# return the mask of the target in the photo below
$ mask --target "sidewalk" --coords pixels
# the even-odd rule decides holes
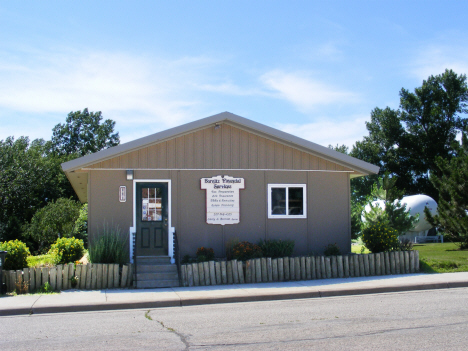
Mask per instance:
[[[194,305],[224,303],[258,301],[295,299],[396,292],[420,290],[468,287],[468,271],[459,273],[397,275],[303,281],[233,285],[188,287],[159,289],[120,289],[87,291],[83,290],[69,290],[53,295],[32,295],[6,296],[0,298],[0,316],[32,314],[129,309],[150,309],[164,307],[178,307]]]

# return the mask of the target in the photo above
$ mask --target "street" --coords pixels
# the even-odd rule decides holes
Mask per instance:
[[[311,299],[303,300],[223,304],[185,307],[164,308],[152,310],[137,310],[20,316],[0,318],[0,350],[136,350],[141,349],[164,350],[275,350],[331,349],[336,350],[412,350],[416,349],[433,350],[465,350],[468,342],[468,288],[456,289]]]

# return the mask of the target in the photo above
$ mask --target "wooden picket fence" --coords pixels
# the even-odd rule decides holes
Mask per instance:
[[[132,264],[123,265],[121,270],[118,264],[80,264],[76,265],[71,263],[52,267],[25,268],[22,270],[17,270],[3,271],[3,282],[5,282],[7,287],[7,292],[11,292],[15,291],[24,293],[31,292],[45,285],[47,281],[50,285],[52,290],[57,291],[72,289],[71,278],[76,276],[77,282],[75,289],[84,289],[89,290],[131,287],[133,283]]]
[[[227,284],[236,284],[301,280],[340,278],[413,273],[419,272],[419,251],[397,251],[381,253],[332,256],[288,257],[275,259],[267,258],[250,259],[245,262],[235,260],[217,262],[213,261],[198,263],[185,264],[181,266],[181,278],[182,286],[203,286]]]

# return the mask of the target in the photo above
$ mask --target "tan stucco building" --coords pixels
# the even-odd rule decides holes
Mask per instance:
[[[350,211],[350,179],[377,173],[378,167],[330,149],[230,113],[224,112],[64,163],[62,167],[81,201],[88,202],[88,229],[91,243],[104,223],[118,225],[129,239],[131,259],[142,257],[174,257],[173,232],[177,235],[181,255],[194,255],[197,248],[203,246],[213,248],[217,257],[224,257],[226,243],[231,237],[256,243],[261,239],[291,239],[295,241],[295,254],[322,253],[326,245],[335,242],[343,253],[349,252],[351,244]]]

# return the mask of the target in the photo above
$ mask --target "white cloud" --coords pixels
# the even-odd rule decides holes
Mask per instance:
[[[443,73],[447,69],[451,69],[458,74],[468,74],[468,50],[466,47],[443,45],[438,46],[434,45],[431,45],[424,48],[420,49],[415,58],[412,62],[411,65],[412,74],[422,81],[426,79],[431,75],[438,75]]]
[[[323,120],[316,122],[304,124],[279,124],[275,127],[283,131],[313,142],[323,146],[334,146],[343,144],[347,146],[351,149],[354,143],[363,139],[363,136],[368,134],[365,124],[365,122],[370,118],[361,116],[351,116],[344,121],[339,121]]]
[[[0,109],[26,113],[32,116],[52,114],[65,114],[73,110],[80,110],[87,106],[92,111],[100,110],[104,112],[104,117],[113,119],[121,126],[145,125],[150,131],[163,129],[186,122],[201,103],[192,95],[188,93],[190,82],[197,80],[196,72],[208,64],[213,63],[209,59],[201,57],[187,58],[172,61],[166,60],[151,60],[147,58],[112,52],[88,52],[67,50],[46,53],[30,52],[15,64],[12,57],[4,56],[0,61]]]
[[[274,70],[262,75],[260,79],[267,88],[275,92],[279,98],[285,99],[294,105],[303,112],[308,112],[313,110],[322,105],[338,104],[343,103],[356,103],[359,99],[357,94],[336,88],[323,82],[311,78],[307,73],[303,72],[287,73],[280,70]]]

